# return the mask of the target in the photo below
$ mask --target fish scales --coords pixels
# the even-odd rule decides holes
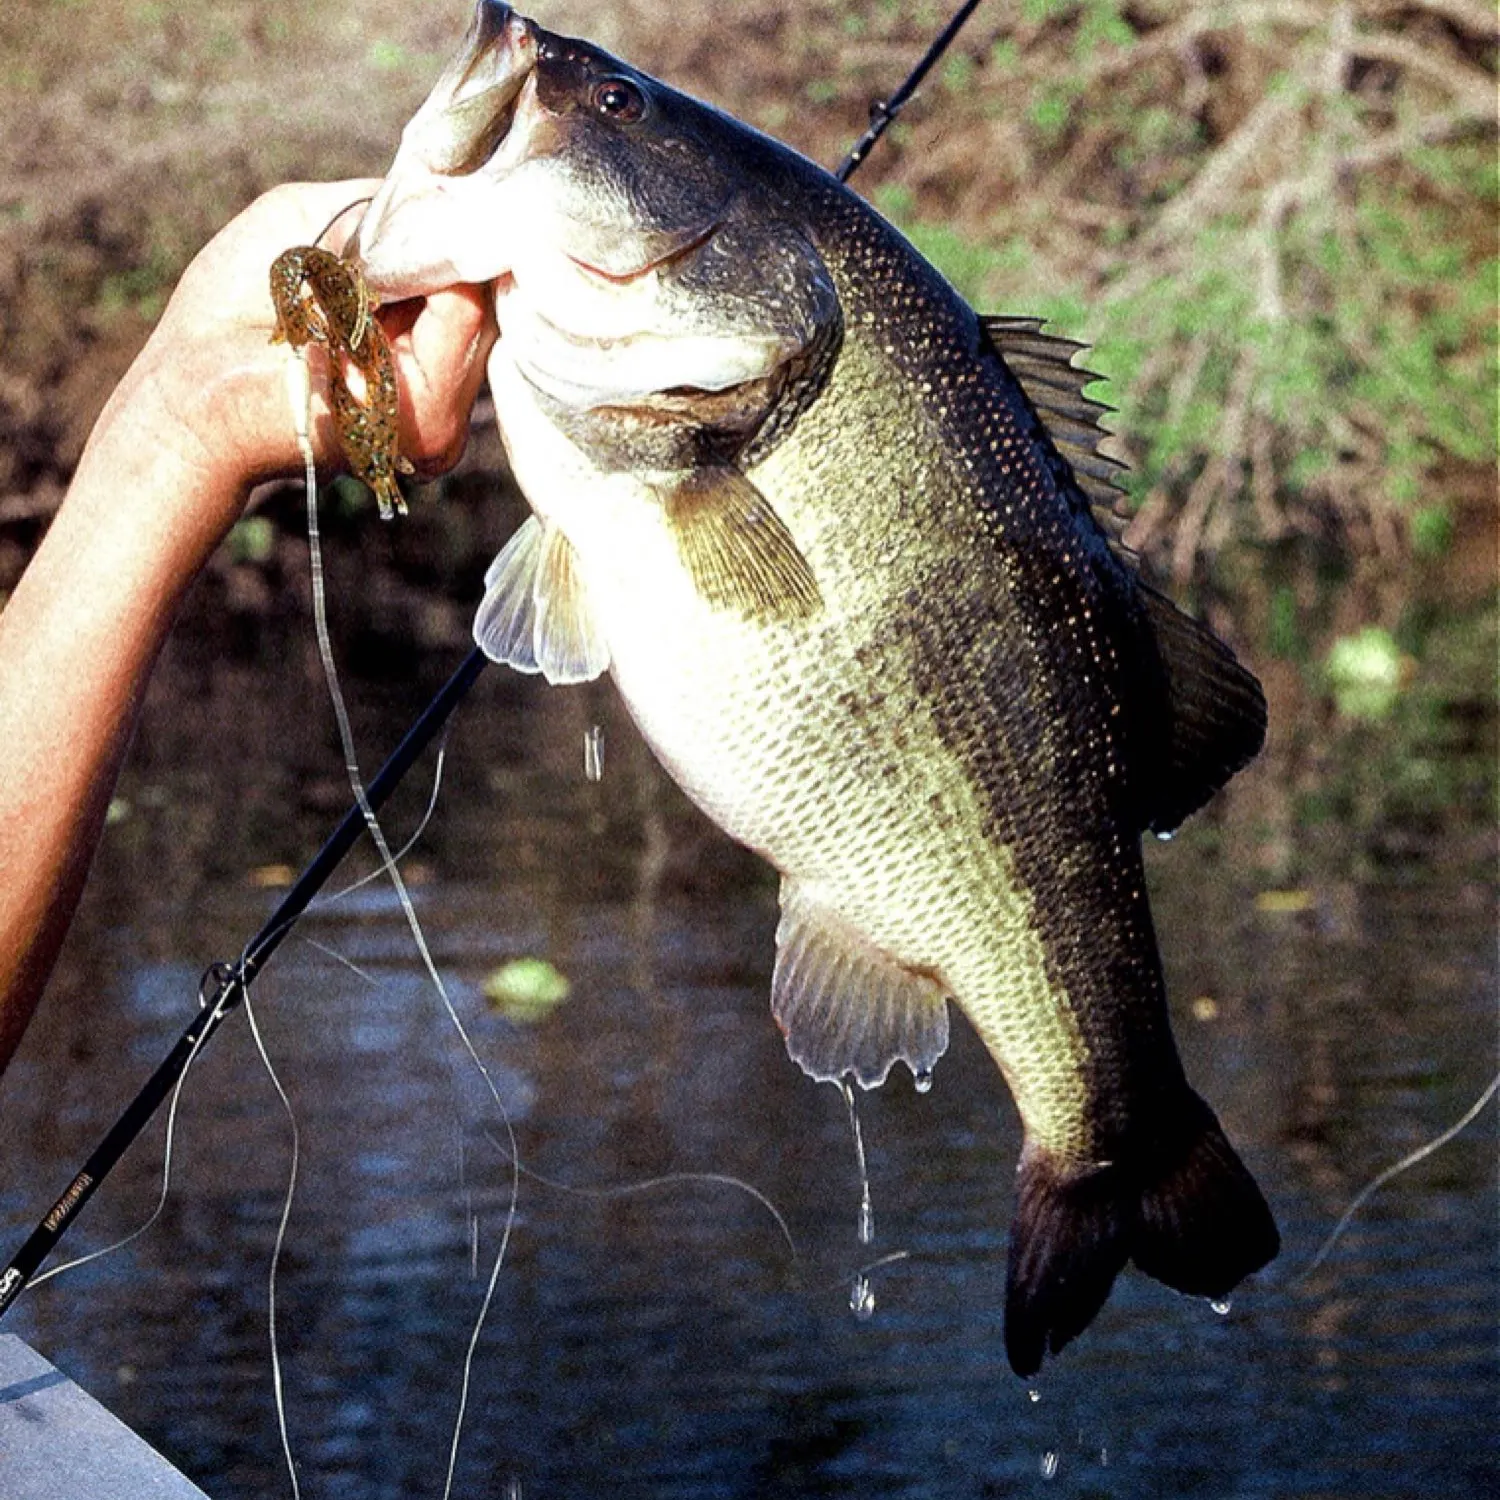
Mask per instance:
[[[1008,892],[1002,911],[972,910],[967,925],[946,933],[938,969],[996,1052],[1031,1130],[1060,1154],[1084,1163],[1108,1155],[1114,1103],[1132,1086],[1131,1067],[1148,1075],[1176,1065],[1161,1018],[1164,1005],[1136,838],[1124,834],[1124,787],[1112,794],[1115,816],[1101,818],[1090,781],[1124,774],[1125,756],[1110,698],[1120,670],[1101,622],[1110,605],[1097,582],[1076,600],[1028,589],[1010,575],[1040,566],[1067,582],[1069,556],[1089,550],[1104,571],[1119,567],[1107,550],[1079,532],[1072,512],[999,364],[979,359],[977,326],[882,224],[834,199],[820,243],[847,312],[844,348],[828,394],[751,476],[771,496],[810,555],[828,598],[848,601],[847,617],[864,622],[852,663],[837,649],[849,626],[842,618],[807,653],[844,692],[820,747],[824,765],[844,754],[850,720],[913,722],[908,745],[894,744],[901,765],[941,768],[947,817],[934,823],[917,788],[905,795],[908,813],[885,855],[902,878],[883,898],[896,907],[913,900],[914,881],[896,850],[933,844],[933,892],[948,902],[959,889]],[[838,787],[812,826],[833,831],[833,851],[849,825],[891,826],[892,807],[868,810],[858,787]],[[1064,1087],[1059,1109],[1042,1108],[1049,1056],[1096,1076],[1088,1112],[1077,1109],[1077,1086]],[[880,457],[893,482],[872,484],[866,432],[902,431],[898,452]],[[894,396],[914,381],[938,396],[930,422],[915,427]],[[1093,912],[1118,953],[1081,941]],[[789,847],[765,850],[783,871],[802,871]],[[867,885],[873,873],[864,867],[846,882],[852,893]],[[910,702],[890,702],[892,683],[908,684]],[[799,494],[809,497],[807,531],[799,528]],[[1088,850],[1088,859],[1057,858],[1069,846]],[[924,557],[918,543],[924,534],[942,542]],[[1070,690],[1078,677],[1098,679],[1084,694]],[[1100,871],[1100,842],[1106,843],[1114,866]],[[1120,1005],[1138,1010],[1122,1028]],[[1022,929],[1042,941],[1017,945]]]
[[[1183,1073],[1173,1041],[1142,867],[1140,832],[1175,826],[1257,752],[1264,732],[1264,695],[1224,646],[1153,591],[1112,551],[1090,510],[1110,474],[1073,349],[1024,317],[981,320],[874,209],[793,152],[593,48],[482,0],[466,47],[412,123],[360,235],[367,276],[383,295],[414,296],[460,280],[492,283],[501,333],[489,366],[497,413],[516,479],[535,510],[491,566],[474,634],[494,658],[565,684],[611,672],[644,737],[707,815],[779,868],[783,889],[771,1002],[791,1054],[812,1077],[875,1086],[901,1061],[922,1081],[948,1044],[947,996],[958,1002],[1006,1077],[1025,1128],[1008,1256],[1006,1342],[1012,1366],[1027,1375],[1089,1324],[1127,1260],[1182,1292],[1218,1297],[1277,1252],[1276,1229],[1259,1191]]]

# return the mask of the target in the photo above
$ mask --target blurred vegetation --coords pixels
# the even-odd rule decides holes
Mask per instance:
[[[1090,363],[1109,378],[1134,515],[1129,540],[1185,581],[1229,543],[1310,535],[1387,564],[1450,547],[1464,493],[1492,504],[1496,440],[1496,9],[1482,0],[991,0],[868,167],[861,184],[973,301],[987,310],[1042,313],[1097,348]],[[178,0],[22,0],[0,11],[0,79],[7,91],[0,184],[0,514],[54,504],[97,407],[148,329],[191,251],[242,201],[282,177],[380,171],[400,129],[463,29],[467,0],[421,6],[324,0],[297,7],[237,0],[205,7]],[[585,32],[831,162],[940,24],[947,1],[806,0],[726,12],[703,2],[537,3],[548,24]]]
[[[1496,457],[1496,9],[1466,0],[1264,0],[1084,0],[1022,0],[1020,25],[1009,25],[982,57],[950,65],[947,87],[986,116],[973,156],[989,180],[981,203],[967,186],[956,207],[924,208],[921,176],[887,183],[876,197],[978,305],[1049,313],[1060,330],[1096,344],[1090,364],[1110,377],[1135,513],[1131,543],[1166,557],[1180,582],[1227,543],[1307,534],[1395,562],[1412,548],[1440,552],[1451,540],[1454,473],[1491,476]],[[932,130],[931,118],[907,150],[919,162]]]

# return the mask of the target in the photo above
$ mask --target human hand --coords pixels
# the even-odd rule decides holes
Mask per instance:
[[[253,484],[302,469],[285,383],[288,349],[270,342],[276,319],[269,292],[269,269],[276,256],[291,246],[310,243],[338,216],[323,241],[336,250],[350,237],[364,200],[379,186],[372,179],[324,184],[293,184],[275,188],[251,204],[204,248],[186,270],[150,340],[115,393],[99,422],[99,441],[119,440],[174,457],[195,472],[195,513],[181,523],[204,527],[209,547],[233,521]],[[441,473],[460,457],[495,331],[491,301],[482,288],[458,287],[379,310],[395,358],[400,396],[401,449],[422,475]],[[343,462],[319,375],[323,352],[314,349],[313,445],[320,462],[335,467]]]

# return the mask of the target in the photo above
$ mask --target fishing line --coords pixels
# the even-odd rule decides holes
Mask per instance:
[[[148,1216],[136,1229],[111,1244],[56,1266],[31,1278],[28,1284],[28,1291],[55,1277],[111,1255],[133,1243],[151,1229],[164,1211],[169,1195],[174,1154],[176,1125],[180,1101],[190,1070],[209,1034],[206,1030],[199,1034],[194,1041],[181,1074],[172,1091],[169,1104],[163,1148],[162,1181],[156,1204]],[[221,1009],[227,1001],[222,995],[215,1004]],[[204,1005],[208,1001],[204,988],[199,986]]]
[[[774,1222],[788,1250],[794,1265],[800,1262],[800,1253],[785,1217],[769,1196],[746,1180],[730,1174],[707,1171],[680,1171],[660,1174],[633,1182],[605,1187],[587,1187],[562,1182],[514,1159],[511,1164],[522,1175],[539,1185],[562,1194],[600,1201],[606,1201],[640,1194],[664,1187],[688,1185],[713,1185],[729,1187],[749,1197],[763,1208]],[[503,1151],[503,1146],[485,1131],[486,1138],[497,1151]]]
[[[465,1355],[459,1400],[443,1497],[449,1500],[472,1380],[473,1363],[517,1215],[519,1188],[519,1150],[512,1122],[492,1077],[453,1004],[433,958],[415,908],[375,812],[369,802],[358,763],[349,716],[339,681],[327,618],[326,593],[317,510],[316,464],[310,437],[311,383],[306,359],[295,351],[288,359],[288,392],[304,464],[309,552],[315,631],[323,670],[338,729],[347,778],[357,804],[400,903],[425,969],[463,1046],[492,1097],[510,1145],[511,1187],[501,1240]]]
[[[300,1487],[290,1441],[277,1327],[277,1292],[279,1267],[296,1189],[300,1164],[300,1132],[293,1107],[272,1063],[255,1018],[248,991],[244,998],[244,1009],[257,1052],[287,1116],[291,1132],[291,1162],[268,1275],[268,1323],[275,1407],[284,1456],[295,1500],[300,1500]]]
[[[367,205],[373,203],[373,195],[366,195],[352,200],[341,208],[325,225],[311,243],[316,246],[321,246],[323,241],[338,222],[351,210],[362,205]],[[358,339],[352,341],[357,343]]]
[[[1500,1075],[1497,1075],[1460,1119],[1439,1135],[1383,1170],[1367,1183],[1354,1198],[1312,1259],[1296,1279],[1300,1281],[1318,1269],[1328,1256],[1357,1213],[1377,1191],[1403,1172],[1430,1156],[1457,1137],[1477,1117],[1500,1090]]]
[[[272,939],[279,939],[294,928],[304,914],[324,911],[386,874],[385,866],[380,866],[327,896],[318,897],[308,902],[302,911],[267,929],[266,936]],[[423,836],[435,812],[442,783],[451,726],[445,727],[439,740],[433,783],[426,807],[416,828],[393,856],[395,863],[403,861]],[[379,983],[330,946],[303,936],[299,941],[348,967],[360,977],[373,984]]]

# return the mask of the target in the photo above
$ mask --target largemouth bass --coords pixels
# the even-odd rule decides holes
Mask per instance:
[[[1088,1326],[1127,1260],[1179,1291],[1218,1299],[1276,1254],[1279,1237],[1262,1195],[1183,1072],[1172,1037],[1139,849],[1143,830],[1171,830],[1259,751],[1266,713],[1258,683],[1211,634],[1147,586],[1116,552],[1090,509],[1110,468],[1073,350],[1028,319],[983,319],[868,205],[795,152],[581,41],[559,36],[484,0],[463,49],[410,124],[359,235],[369,284],[385,297],[420,295],[453,283],[493,283],[501,333],[488,371],[513,472],[534,511],[492,566],[474,630],[492,657],[563,683],[610,673],[660,760],[715,822],[774,864],[783,877],[771,1004],[791,1054],[813,1078],[878,1085],[900,1061],[924,1087],[948,1042],[948,999],[957,1001],[1003,1072],[1025,1127],[1008,1261],[1006,1351],[1023,1376]]]

